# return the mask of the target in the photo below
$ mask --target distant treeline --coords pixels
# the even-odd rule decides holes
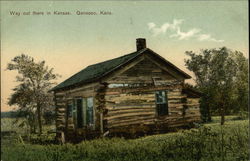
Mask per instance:
[[[10,111],[6,112],[1,112],[1,118],[14,118],[21,117],[25,117],[25,112],[15,111]]]

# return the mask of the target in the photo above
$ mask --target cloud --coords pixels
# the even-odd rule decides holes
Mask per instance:
[[[225,40],[218,40],[214,38],[212,38],[210,34],[202,34],[198,35],[198,40],[201,41],[211,41],[218,42],[222,42]]]
[[[186,32],[181,32],[179,27],[178,29],[177,27],[177,33],[169,36],[172,38],[172,37],[176,37],[180,40],[187,40],[192,37],[193,37],[198,33],[200,32],[200,29],[194,28]]]
[[[184,21],[183,19],[174,19],[172,23],[169,23],[167,22],[163,24],[159,27],[153,22],[147,23],[149,31],[151,31],[153,36],[165,35],[167,32],[168,31],[171,33],[173,33],[168,37],[172,38],[176,38],[179,40],[187,40],[191,38],[195,38],[199,41],[209,41],[218,42],[222,42],[225,40],[218,40],[214,38],[209,34],[203,34],[205,33],[200,34],[201,29],[197,28],[193,28],[185,32],[186,31],[181,31],[181,26]]]
[[[175,19],[174,18],[173,23],[165,23],[161,26],[160,27],[156,27],[156,24],[152,22],[148,23],[148,28],[153,34],[153,36],[156,36],[160,34],[165,34],[167,30],[176,30],[177,28],[183,21],[182,19]]]

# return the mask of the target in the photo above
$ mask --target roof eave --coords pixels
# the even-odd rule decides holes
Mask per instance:
[[[152,50],[148,48],[149,51],[153,53],[159,57],[168,64],[181,73],[184,77],[184,78],[189,79],[193,78],[188,74],[182,70],[180,69],[176,66],[161,56]]]

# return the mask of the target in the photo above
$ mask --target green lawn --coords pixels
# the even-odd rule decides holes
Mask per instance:
[[[135,139],[126,140],[121,138],[103,139],[98,139],[90,141],[84,141],[79,144],[73,145],[74,144],[56,145],[34,145],[24,144],[3,145],[1,152],[3,161],[34,161],[32,160],[41,161],[70,161],[97,160],[104,161],[108,160],[117,161],[142,161],[146,160],[151,161],[212,161],[248,161],[249,151],[249,120],[237,120],[232,116],[227,117],[225,125],[220,126],[218,118],[215,118],[213,123],[206,124],[197,129],[181,130],[178,132],[148,136]]]

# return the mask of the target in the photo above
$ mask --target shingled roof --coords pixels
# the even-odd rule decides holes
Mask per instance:
[[[117,67],[121,65],[134,58],[147,49],[142,49],[144,50],[137,51],[120,57],[109,60],[99,63],[88,66],[79,72],[75,74],[61,83],[55,87],[51,89],[52,91],[55,90],[63,88],[79,83],[87,83],[95,80],[103,76],[111,71]]]
[[[191,78],[190,76],[175,66],[171,63],[149,49],[147,48],[145,48],[140,50],[123,56],[109,60],[99,63],[91,65],[87,67],[79,72],[75,74],[58,85],[51,89],[51,91],[55,91],[56,90],[61,89],[72,86],[78,84],[82,84],[92,82],[97,80],[101,78],[109,73],[113,71],[122,65],[123,65],[132,60],[143,53],[148,50],[151,52],[152,52],[165,61],[166,63],[174,68],[181,74],[186,78]]]

